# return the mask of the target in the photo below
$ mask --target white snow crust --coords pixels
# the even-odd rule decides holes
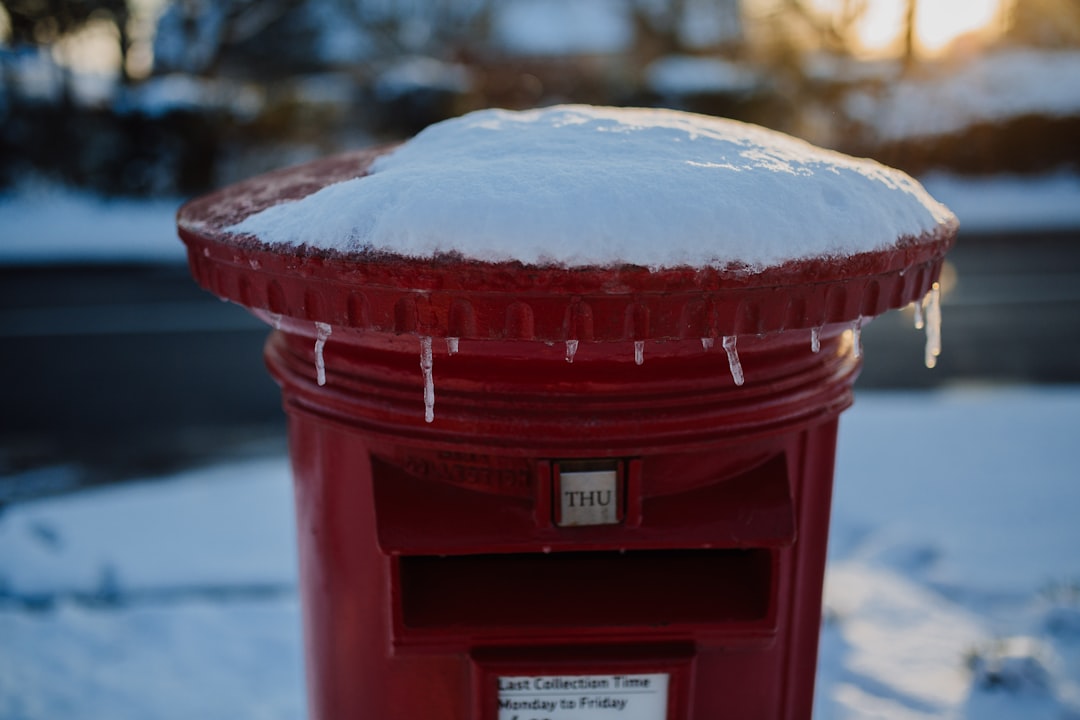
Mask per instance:
[[[675,111],[569,105],[527,111],[483,110],[432,126],[375,163],[369,175],[329,186],[307,197],[268,208],[227,229],[232,233],[252,235],[268,245],[307,246],[350,253],[373,250],[420,258],[451,252],[479,261],[578,266],[632,264],[650,267],[743,267],[753,272],[794,260],[844,256],[889,248],[901,238],[919,236],[956,220],[911,177],[872,161],[849,157],[764,128],[735,121]]]

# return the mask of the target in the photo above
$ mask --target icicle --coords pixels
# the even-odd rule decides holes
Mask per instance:
[[[702,337],[701,342],[703,350],[707,351],[711,349],[714,345],[715,339],[711,337]]]
[[[813,353],[817,353],[820,351],[821,327],[815,327],[811,329],[811,349]]]
[[[940,287],[939,283],[934,283],[931,290],[927,295],[925,363],[927,368],[935,368],[937,359],[941,352],[941,314]]]
[[[277,313],[270,312],[269,316],[272,322],[272,326],[273,326],[275,330],[280,330],[282,325],[282,315]]]
[[[642,365],[644,360],[643,352],[644,350],[644,341],[635,341],[634,345],[635,355],[635,363],[638,365]]]
[[[447,337],[446,340],[447,350],[449,355],[453,355],[457,353],[459,348],[459,338],[455,337]]]
[[[855,358],[859,358],[862,356],[861,331],[863,318],[860,316],[851,324],[852,340],[852,353]]]
[[[920,330],[924,329],[925,324],[924,305],[926,298],[921,301],[916,301],[912,303],[914,311],[914,325],[915,329]]]
[[[573,363],[579,344],[578,340],[566,340],[566,361],[569,363]]]
[[[722,345],[727,354],[729,363],[730,371],[735,384],[740,387],[744,382],[744,376],[743,371],[736,348],[737,336],[723,336]]]
[[[434,416],[434,397],[432,337],[421,337],[421,346],[420,365],[423,373],[424,389],[425,421],[429,423],[433,422]]]
[[[316,322],[315,361],[318,385],[322,386],[326,384],[326,378],[324,356],[324,348],[327,340],[330,336],[332,332],[332,327],[328,323]]]

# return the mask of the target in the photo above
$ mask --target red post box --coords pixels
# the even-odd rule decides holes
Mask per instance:
[[[268,367],[283,389],[295,482],[311,717],[454,720],[715,720],[719,718],[809,718],[811,710],[838,414],[851,403],[861,320],[921,299],[932,290],[955,227],[860,255],[792,262],[753,273],[708,268],[570,267],[475,261],[452,255],[425,259],[268,246],[225,230],[262,209],[363,174],[383,149],[348,154],[249,180],[187,204],[178,222],[196,281],[219,296],[242,304],[276,328],[265,347]]]

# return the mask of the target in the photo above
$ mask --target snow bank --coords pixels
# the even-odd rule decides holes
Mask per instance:
[[[392,100],[417,90],[427,89],[444,91],[450,93],[464,93],[468,91],[471,83],[470,71],[465,65],[442,62],[433,58],[418,56],[409,56],[400,59],[378,76],[374,84],[375,95],[381,100]]]
[[[1037,389],[957,390],[930,396],[918,393],[858,395],[855,407],[841,417],[841,438],[837,461],[834,517],[838,530],[829,549],[835,558],[849,554],[930,582],[998,596],[1033,591],[1057,580],[1080,579],[1080,525],[1076,521],[1076,509],[1080,507],[1080,483],[1076,483],[1075,429],[1080,426],[1080,392],[1073,388],[1050,387]],[[846,542],[844,529],[859,528],[867,534]]]
[[[264,720],[300,720],[306,716],[299,609],[295,595],[254,601],[164,603],[102,610],[67,603],[49,612],[25,613],[0,610],[0,717],[12,720],[100,720],[141,720],[149,717],[158,720],[236,720],[240,718]]]
[[[552,56],[572,54],[598,54],[618,52],[628,47],[633,38],[633,29],[627,9],[617,0],[507,0],[492,6],[492,34],[495,44],[513,53]]]
[[[987,632],[975,614],[899,574],[871,564],[848,561],[833,564],[829,569],[824,596],[825,605],[842,636],[846,652],[841,662],[849,673],[864,680],[853,687],[834,687],[831,696],[823,698],[821,704],[831,700],[833,704],[873,716],[870,711],[888,699],[903,698],[891,709],[933,708],[944,715],[949,708],[960,706],[970,691],[970,677],[962,661],[965,652],[984,639]],[[880,689],[889,688],[884,698]]]
[[[1074,458],[1075,429],[1080,422],[1080,388],[971,388],[931,393],[860,393],[853,408],[841,417],[825,594],[826,621],[822,633],[815,718],[914,718],[948,720],[1052,720],[1077,717],[1080,712],[1080,646],[1068,620],[1080,610],[1080,528],[1075,519],[1080,497]]]
[[[0,594],[27,599],[73,596],[90,597],[168,590],[186,591],[192,588],[246,586],[292,586],[296,580],[296,553],[292,533],[292,490],[287,466],[275,458],[187,472],[165,481],[129,486],[114,486],[49,500],[21,504],[0,517]]]
[[[997,122],[1026,115],[1070,116],[1080,114],[1080,52],[1027,49],[1016,49],[976,58],[956,70],[891,84],[883,94],[877,97],[861,92],[849,96],[845,107],[850,116],[873,127],[879,139],[892,141],[913,137],[945,135],[982,122]]]
[[[759,74],[746,65],[717,58],[680,55],[670,55],[659,58],[645,68],[645,83],[654,92],[666,95],[683,95],[700,93],[735,94],[748,94],[762,88],[763,81]]]
[[[186,251],[176,239],[175,215],[180,199],[150,200],[121,199],[109,200],[87,193],[50,186],[39,186],[0,196],[0,264],[137,261],[150,262],[172,261],[181,262],[186,258]]]
[[[959,218],[963,230],[968,232],[1054,230],[1080,228],[1080,175],[1072,173],[1058,173],[1037,177],[1011,176],[961,177],[937,172],[919,179],[933,196],[946,204]]]
[[[370,175],[333,185],[302,199],[269,208],[228,229],[272,245],[309,246],[352,253],[373,250],[420,258],[454,252],[470,259],[579,266],[629,263],[653,268],[686,266],[741,267],[758,270],[800,259],[843,256],[892,247],[900,238],[920,236],[956,219],[909,176],[871,161],[848,157],[764,128],[718,118],[666,110],[561,106],[521,112],[485,110],[434,125],[374,164]]]
[[[206,113],[225,112],[236,118],[250,121],[256,117],[266,103],[263,93],[251,85],[217,79],[204,78],[178,73],[172,73],[153,77],[122,91],[114,104],[114,109],[119,113],[138,113],[155,118],[160,118],[174,112]]]

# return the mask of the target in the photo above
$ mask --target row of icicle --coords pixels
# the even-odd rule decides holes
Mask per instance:
[[[941,351],[941,308],[940,285],[936,282],[921,302],[913,302],[916,328],[926,330],[925,363],[927,368],[934,368]],[[420,339],[420,363],[424,384],[425,421],[429,423],[434,421],[434,389],[432,337],[423,335]],[[332,333],[332,325],[316,321],[315,363],[317,384],[321,386],[326,384],[324,348]],[[744,384],[745,378],[737,350],[737,336],[732,335],[722,337],[722,347],[726,352],[730,372],[735,385],[740,386]],[[861,331],[863,319],[861,316],[851,323],[850,330],[852,334],[852,352],[855,357],[861,357]],[[566,362],[573,363],[579,344],[577,339],[566,340]],[[634,358],[637,365],[643,364],[645,341],[634,341]],[[819,353],[821,327],[811,328],[811,352]],[[447,353],[454,356],[459,350],[459,337],[446,337]],[[714,346],[715,338],[705,337],[700,339],[704,350],[708,351]],[[280,327],[280,315],[271,315],[275,327]]]

